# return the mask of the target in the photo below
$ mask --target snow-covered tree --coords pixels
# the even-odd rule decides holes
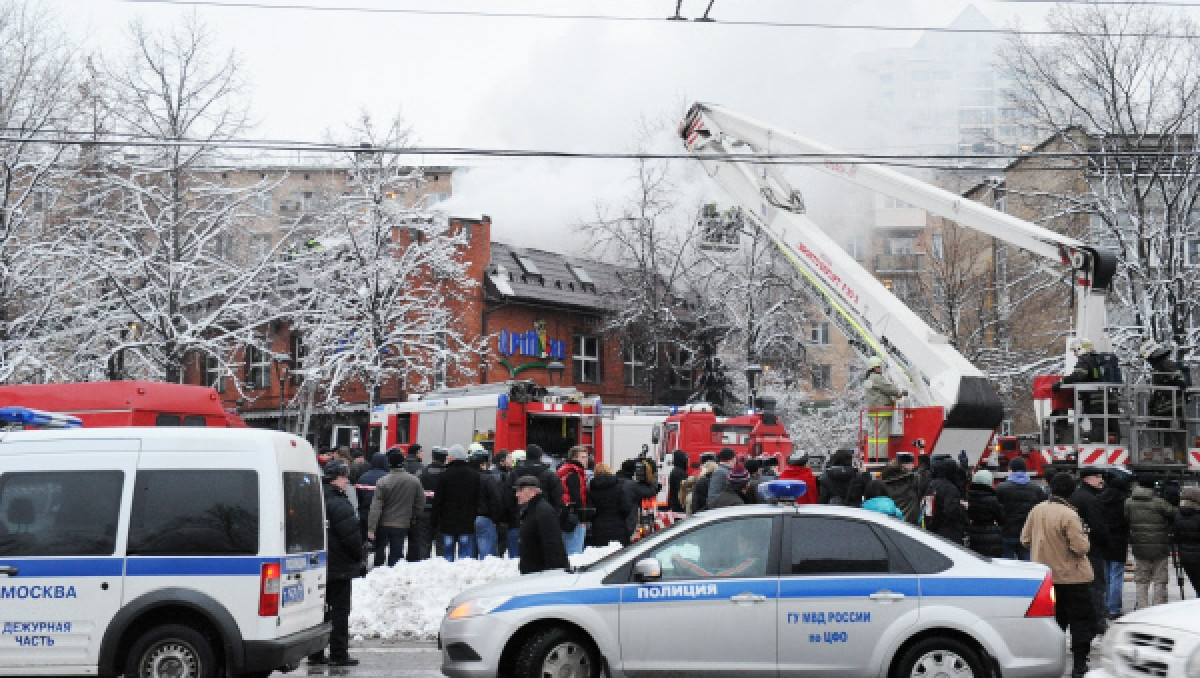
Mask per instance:
[[[1200,46],[1196,24],[1185,15],[1144,4],[1100,6],[1064,5],[1052,10],[1047,24],[1059,35],[1047,40],[1014,36],[1004,57],[1018,84],[1016,104],[1058,135],[1056,141],[1045,149],[1070,153],[1057,162],[1061,172],[1079,177],[1081,186],[1048,190],[1061,193],[1060,210],[1082,216],[1090,228],[1089,241],[1117,250],[1119,261],[1112,302],[1117,341],[1130,348],[1146,338],[1171,341],[1190,351],[1200,338],[1195,320],[1200,309],[1200,252],[1196,226],[1196,201],[1200,191],[1200,149],[1196,137],[1200,120]]]
[[[79,338],[79,360],[96,359],[107,364],[110,378],[141,376],[175,382],[182,380],[187,359],[196,355],[217,359],[223,367],[238,355],[238,347],[253,343],[265,324],[289,315],[273,288],[283,261],[277,254],[289,236],[263,233],[257,207],[261,195],[272,187],[263,183],[231,188],[222,181],[221,170],[230,162],[221,145],[248,127],[238,63],[233,52],[219,57],[212,34],[194,20],[160,33],[134,22],[129,43],[123,58],[110,62],[105,72],[114,130],[133,139],[123,153],[106,156],[87,177],[88,202],[78,221],[88,229],[84,263],[93,276],[93,294],[79,314],[89,319]],[[252,239],[274,242],[274,246],[251,248]]]
[[[402,163],[405,156],[391,151],[408,146],[409,133],[399,116],[381,128],[364,112],[348,132],[359,148],[340,160],[347,177],[344,192],[323,195],[312,215],[319,245],[307,254],[313,296],[309,307],[293,317],[292,328],[301,338],[305,350],[297,365],[306,383],[299,391],[307,410],[317,398],[334,405],[340,389],[357,383],[367,391],[370,406],[376,404],[385,385],[396,387],[399,394],[444,386],[448,370],[470,374],[484,338],[470,338],[457,320],[474,282],[468,274],[464,251],[471,233],[448,222],[444,215],[432,214],[416,197],[423,182],[421,170]]]
[[[61,294],[82,284],[78,271],[65,264],[71,240],[58,219],[62,209],[60,198],[70,177],[68,146],[57,142],[65,141],[72,122],[75,94],[71,55],[63,35],[49,16],[35,5],[20,1],[0,1],[0,236],[0,382],[12,380],[44,380],[73,376],[69,365],[46,357],[57,346],[71,341],[64,332],[72,326],[61,312]]]

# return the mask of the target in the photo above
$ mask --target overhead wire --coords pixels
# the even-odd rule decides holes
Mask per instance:
[[[248,0],[102,0],[108,2],[132,4],[281,11],[301,11],[366,14],[545,20],[561,20],[675,24],[684,22],[670,21],[667,17],[629,16],[610,14],[551,14],[539,12],[508,12],[477,10],[456,10],[368,6],[364,5],[327,5],[292,3],[271,3]],[[902,26],[864,23],[844,24],[821,22],[778,21],[760,20],[730,20],[714,17],[701,23],[705,25],[826,30],[852,30],[885,32],[924,33],[1018,35],[1029,36],[1060,36],[1105,37],[1107,33],[1083,31],[1065,31],[1050,29],[1019,29],[939,26]],[[1189,34],[1168,34],[1131,32],[1120,34],[1125,37],[1195,40],[1200,36]]]

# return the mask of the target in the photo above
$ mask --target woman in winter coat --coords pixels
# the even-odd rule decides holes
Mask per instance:
[[[876,512],[896,518],[904,521],[904,514],[896,505],[893,499],[888,495],[887,487],[882,480],[874,479],[866,484],[863,495],[864,500],[861,506],[862,509]]]
[[[1174,522],[1174,530],[1179,552],[1180,563],[1199,598],[1200,596],[1200,488],[1190,487],[1183,490],[1179,510]]]
[[[604,463],[598,463],[595,468],[593,477],[588,486],[588,500],[595,512],[592,517],[590,539],[593,546],[605,546],[613,540],[627,546],[630,542],[631,533],[628,529],[627,519],[632,509],[628,496],[621,485],[621,479],[613,474],[611,467]]]
[[[968,524],[966,529],[969,547],[981,555],[989,557],[1001,557],[1003,550],[1002,532],[1005,518],[1004,510],[997,497],[993,484],[992,474],[987,469],[981,469],[975,473],[967,490],[967,512]]]

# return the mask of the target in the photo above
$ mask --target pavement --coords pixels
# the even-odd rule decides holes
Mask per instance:
[[[434,642],[371,639],[351,640],[350,654],[361,661],[360,666],[349,668],[338,668],[321,665],[311,666],[305,663],[289,674],[273,673],[273,677],[303,678],[307,676],[335,676],[339,677],[378,676],[401,678],[432,678],[441,676],[441,656]],[[1128,613],[1134,609],[1135,587],[1131,571],[1127,573],[1123,594],[1123,610]],[[1174,569],[1169,569],[1168,601],[1172,602],[1180,600],[1180,590],[1176,583]],[[1194,598],[1194,593],[1185,577],[1184,588],[1189,599]],[[1068,670],[1063,676],[1069,676],[1069,658]]]

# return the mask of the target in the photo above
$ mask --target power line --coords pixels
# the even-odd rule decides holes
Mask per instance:
[[[465,18],[480,18],[597,21],[633,23],[658,23],[677,24],[666,17],[628,16],[600,14],[550,14],[534,12],[502,12],[471,10],[443,10],[343,5],[339,6],[287,3],[277,4],[242,0],[104,0],[118,3],[237,9],[375,14],[381,15],[439,16]],[[757,20],[726,20],[714,18],[702,23],[709,25],[826,30],[852,30],[907,33],[986,34],[1006,35],[1104,37],[1111,35],[1103,32],[1075,32],[1044,29],[961,28],[942,26],[900,26],[877,24],[838,24],[823,22],[792,22]],[[1135,33],[1121,33],[1125,37],[1193,40],[1199,36],[1181,34]],[[1108,0],[1114,4],[1131,4],[1114,0]]]

